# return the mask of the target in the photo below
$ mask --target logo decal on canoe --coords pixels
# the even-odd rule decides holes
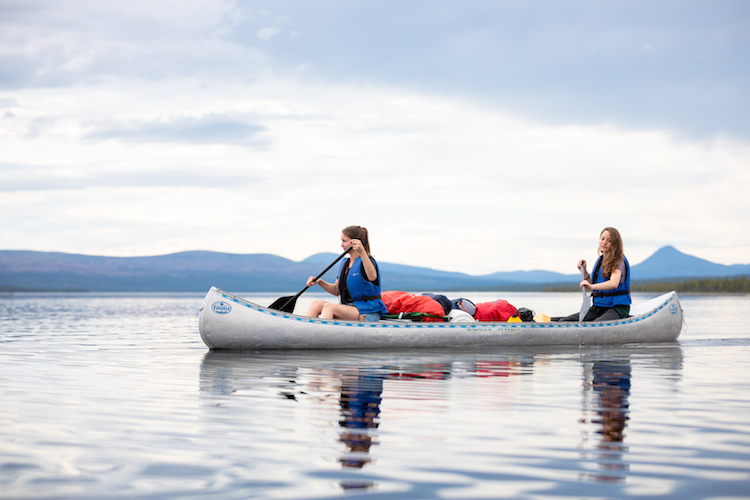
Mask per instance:
[[[215,313],[220,314],[226,314],[230,313],[232,309],[231,305],[225,302],[214,302],[216,303],[212,304],[211,308]]]
[[[669,305],[669,313],[673,315],[678,313],[678,308],[677,304],[673,303]]]

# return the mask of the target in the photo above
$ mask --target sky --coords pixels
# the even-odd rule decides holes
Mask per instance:
[[[353,224],[368,228],[373,256],[382,261],[474,274],[537,269],[575,274],[578,259],[595,260],[599,232],[608,225],[619,229],[631,264],[638,264],[664,245],[721,264],[750,263],[750,2],[718,0],[511,1],[377,0],[349,1],[139,0],[0,0],[0,249],[50,251],[126,257],[203,250],[244,254],[271,253],[297,261],[320,252],[339,252],[340,229]]]

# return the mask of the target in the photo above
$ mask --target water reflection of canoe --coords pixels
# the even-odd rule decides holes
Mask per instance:
[[[435,374],[440,372],[440,380],[471,378],[479,380],[498,378],[505,380],[520,375],[524,377],[532,376],[535,369],[553,364],[573,362],[582,366],[585,373],[585,382],[592,386],[598,368],[603,362],[629,364],[631,359],[637,360],[638,365],[653,370],[663,370],[676,376],[682,371],[683,355],[679,342],[668,342],[648,345],[578,346],[513,346],[492,350],[480,347],[406,349],[393,349],[385,351],[364,351],[360,349],[320,350],[270,350],[253,352],[212,350],[206,352],[201,366],[200,383],[201,392],[208,396],[247,392],[266,384],[278,388],[284,395],[306,390],[297,383],[300,376],[309,377],[312,372],[334,378],[351,371],[374,372],[389,380],[407,383],[417,379],[436,379]],[[330,387],[339,387],[341,383],[335,382]],[[497,368],[489,372],[488,367]]]
[[[587,345],[663,342],[673,341],[679,336],[682,326],[682,309],[676,293],[671,292],[631,307],[631,317],[615,321],[576,323],[523,323],[489,322],[463,323],[426,323],[389,321],[363,322],[319,319],[276,311],[212,287],[207,294],[200,311],[199,326],[202,339],[209,348],[220,350],[310,349],[367,349],[466,346]]]

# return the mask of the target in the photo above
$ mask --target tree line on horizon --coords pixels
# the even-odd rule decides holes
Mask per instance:
[[[639,293],[665,293],[673,290],[679,293],[729,294],[750,294],[750,276],[746,275],[715,278],[700,278],[685,280],[664,281],[660,280],[637,282],[631,283],[631,292]],[[501,288],[491,287],[481,288],[474,291],[531,291],[554,292],[570,292],[579,290],[576,285],[544,286],[524,284],[525,285],[514,285]],[[0,286],[0,293],[25,292],[89,292],[85,289],[46,289]]]
[[[703,278],[684,281],[666,282],[647,282],[638,284],[631,286],[631,290],[637,292],[652,292],[663,291],[665,287],[680,293],[750,293],[750,277],[746,276],[731,276],[733,277],[715,278]]]
[[[631,292],[652,293],[665,293],[672,290],[678,293],[705,293],[710,294],[735,293],[739,294],[746,293],[750,293],[750,277],[745,275],[740,276],[736,276],[716,278],[700,278],[685,280],[666,281],[660,280],[637,282],[631,282]],[[573,291],[578,289],[576,286],[545,288],[544,291]]]

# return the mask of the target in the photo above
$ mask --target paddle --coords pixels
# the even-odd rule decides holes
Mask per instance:
[[[591,299],[586,293],[586,287],[581,287],[583,295],[583,301],[579,315],[579,323],[582,322],[585,316],[588,312],[590,308],[591,304]],[[580,268],[582,280],[585,280],[584,268],[582,264]]]
[[[287,296],[279,298],[270,305],[269,308],[289,313],[293,312],[297,298],[309,288],[309,286],[307,286],[294,296]],[[319,279],[328,271],[351,250],[351,246],[340,255],[324,270],[320,274],[314,278],[314,281]]]

